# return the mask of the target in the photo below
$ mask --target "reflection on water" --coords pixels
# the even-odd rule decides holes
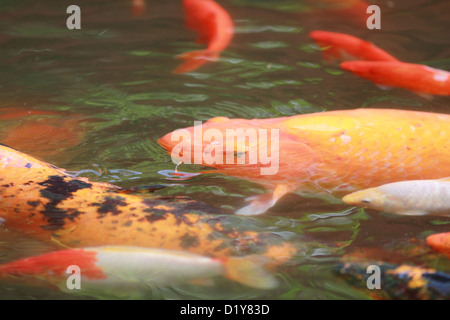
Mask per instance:
[[[429,100],[402,89],[382,90],[370,83],[340,70],[338,66],[326,63],[307,35],[315,29],[348,33],[373,42],[402,61],[420,63],[443,69],[450,69],[448,2],[444,0],[389,1],[382,5],[382,30],[370,31],[358,21],[323,8],[315,1],[280,1],[226,0],[220,1],[234,19],[236,35],[217,62],[207,64],[192,72],[180,75],[172,72],[180,62],[173,58],[180,53],[201,48],[194,42],[197,35],[184,27],[183,8],[178,1],[147,1],[146,11],[134,16],[130,1],[82,0],[76,2],[82,10],[82,29],[69,31],[65,26],[68,1],[45,0],[39,1],[25,0],[0,2],[0,133],[1,141],[92,180],[114,183],[124,187],[170,183],[171,187],[154,191],[161,195],[185,195],[205,202],[230,214],[242,206],[247,196],[264,192],[261,186],[212,172],[177,181],[166,177],[176,167],[156,140],[177,128],[192,126],[194,121],[205,121],[212,117],[269,118],[321,111],[363,107],[408,109],[448,113],[449,97],[435,97]],[[440,270],[450,270],[448,260],[432,252],[425,246],[424,239],[428,234],[448,231],[449,218],[402,217],[359,210],[317,198],[289,194],[265,215],[247,220],[253,227],[275,232],[288,240],[291,235],[301,235],[306,246],[305,255],[276,270],[282,286],[270,292],[249,289],[224,280],[214,287],[186,286],[159,293],[160,297],[205,299],[254,298],[281,299],[360,299],[368,296],[347,284],[331,272],[333,265],[344,256],[366,257],[399,263],[398,256],[410,263],[424,264]],[[9,230],[0,230],[0,263],[55,250],[54,246],[33,241]],[[72,295],[20,285],[1,284],[0,298],[29,299],[76,299]],[[193,174],[204,171],[204,167],[181,164],[177,170]]]

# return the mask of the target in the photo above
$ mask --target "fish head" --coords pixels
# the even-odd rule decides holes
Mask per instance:
[[[342,199],[344,203],[351,205],[365,208],[374,209],[380,211],[392,211],[392,208],[398,205],[398,200],[394,197],[390,195],[385,193],[378,188],[370,188],[363,190],[354,192],[343,197]]]
[[[187,128],[179,129],[167,134],[158,140],[159,144],[164,147],[170,155],[174,163],[196,164],[215,168],[220,170],[224,170],[231,175],[246,177],[269,176],[280,178],[280,173],[284,176],[293,175],[292,170],[298,171],[310,165],[314,160],[312,149],[304,142],[291,135],[279,122],[278,118],[270,119],[231,119],[224,117],[217,117]]]

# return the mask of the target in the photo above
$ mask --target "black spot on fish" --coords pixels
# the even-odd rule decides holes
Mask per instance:
[[[197,247],[199,244],[199,240],[197,236],[195,235],[191,235],[187,233],[180,237],[180,244],[182,247],[182,248],[186,249],[194,247]]]
[[[29,201],[27,202],[30,206],[35,207],[36,207],[42,202],[38,201]]]
[[[132,221],[128,221],[124,223],[123,222],[123,226],[124,226],[128,227],[132,225]]]
[[[147,221],[152,222],[165,219],[167,216],[166,212],[162,210],[154,210],[146,209],[142,211],[151,212],[151,214],[145,217]]]
[[[99,218],[103,218],[106,214],[110,213],[113,215],[117,215],[123,212],[116,207],[121,206],[126,206],[125,198],[118,196],[114,197],[106,197],[103,203],[97,204],[92,204],[100,207],[98,208],[97,212],[99,213]]]
[[[46,218],[49,224],[41,227],[44,229],[55,230],[63,227],[65,223],[64,221],[67,217],[72,220],[81,213],[75,209],[71,209],[65,210],[57,207],[61,202],[71,197],[77,191],[81,189],[90,188],[92,185],[88,183],[74,179],[66,178],[62,176],[50,176],[47,180],[38,184],[45,187],[44,189],[40,190],[41,196],[48,199],[49,201],[41,212]]]

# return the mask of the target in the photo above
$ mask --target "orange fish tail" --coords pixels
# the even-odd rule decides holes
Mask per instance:
[[[181,65],[174,70],[174,73],[184,73],[196,70],[197,69],[206,63],[209,62],[217,61],[219,57],[219,53],[208,50],[200,50],[194,51],[187,52],[177,56],[178,59],[186,60]]]

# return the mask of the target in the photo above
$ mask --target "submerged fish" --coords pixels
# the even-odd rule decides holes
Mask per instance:
[[[332,111],[278,118],[249,120],[243,119],[213,118],[201,125],[178,130],[167,134],[158,141],[172,156],[173,160],[199,164],[215,168],[221,173],[250,180],[263,185],[268,189],[268,194],[250,198],[251,204],[241,209],[236,213],[247,215],[263,213],[277,202],[284,194],[298,190],[329,194],[340,197],[354,191],[402,180],[425,179],[437,179],[450,175],[450,149],[448,143],[450,136],[450,115],[391,109],[358,109],[352,110]],[[241,137],[243,143],[236,143],[236,135]],[[251,143],[244,142],[252,136]],[[267,169],[269,173],[264,173],[261,169]]]
[[[176,58],[186,60],[173,72],[178,73],[183,73],[195,70],[209,61],[214,61],[218,60],[220,53],[227,48],[234,34],[234,25],[229,13],[213,0],[183,0],[183,4],[186,14],[186,24],[188,28],[196,31],[199,35],[197,42],[200,44],[207,43],[207,48],[203,50],[192,51],[181,54]]]
[[[64,113],[44,110],[33,110],[21,107],[16,107],[12,108],[0,108],[0,121],[4,120],[8,120],[7,124],[0,132],[0,141],[5,144],[9,145],[13,145],[27,152],[31,152],[38,156],[53,156],[59,153],[63,149],[67,149],[75,146],[81,142],[83,137],[84,133],[80,124],[82,117],[78,115]]]
[[[398,61],[398,60],[383,50],[377,47],[372,43],[347,34],[332,32],[315,30],[310,33],[310,37],[315,41],[317,45],[324,49],[323,54],[324,58],[328,61],[339,60],[357,60],[380,61]]]
[[[444,254],[449,258],[450,258],[450,232],[445,232],[447,233],[440,233],[431,235],[426,238],[426,240],[427,244],[435,250]]]
[[[371,296],[380,299],[411,299],[418,300],[441,299],[450,299],[450,274],[430,268],[426,268],[406,265],[395,265],[383,262],[365,263],[367,262],[347,262],[336,265],[334,271],[341,275],[351,284],[357,288],[366,292]],[[368,285],[376,285],[376,277],[379,276],[379,288],[368,289]]]
[[[436,180],[417,180],[396,182],[355,192],[343,197],[343,201],[348,204],[377,210],[392,213],[406,215],[439,215],[450,216],[450,178],[445,178]]]
[[[259,233],[252,230],[242,230],[231,225],[224,215],[205,214],[205,206],[192,200],[167,198],[151,196],[142,197],[124,192],[118,187],[110,184],[90,181],[85,178],[72,177],[61,169],[6,146],[0,144],[0,217],[5,220],[2,225],[43,241],[52,241],[66,247],[86,247],[106,245],[119,245],[161,248],[186,251],[214,257],[248,254],[264,254],[277,261],[288,260],[297,249],[284,241],[281,237],[268,233]]]
[[[400,62],[378,61],[347,61],[341,63],[341,68],[373,82],[378,85],[388,87],[398,87],[406,89],[422,95],[450,95],[450,73],[446,71],[429,67],[424,65]]]
[[[362,0],[316,0],[312,1],[316,7],[317,6],[323,9],[319,11],[321,15],[330,15],[337,16],[343,20],[344,18],[346,22],[359,26],[357,27],[366,27],[366,21],[369,16],[367,13],[367,9],[369,5],[366,1]]]
[[[140,16],[144,13],[146,5],[145,0],[132,0],[132,12],[135,17]]]
[[[84,295],[95,295],[99,292],[103,293],[138,294],[143,290],[150,291],[154,288],[162,288],[202,280],[206,280],[212,277],[221,276],[248,286],[261,289],[274,289],[278,283],[274,276],[262,268],[264,258],[257,256],[252,256],[221,258],[211,258],[195,254],[178,251],[128,246],[103,246],[62,250],[22,259],[0,265],[0,279],[7,280],[19,280],[31,284],[49,285],[66,292]],[[66,270],[72,270],[74,266],[78,268],[79,282],[68,280],[70,273]],[[78,290],[74,290],[74,285],[78,285]]]

